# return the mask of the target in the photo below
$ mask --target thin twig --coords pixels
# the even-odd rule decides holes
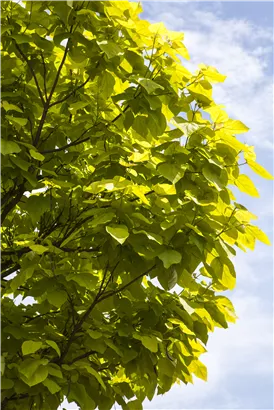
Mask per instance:
[[[15,46],[18,51],[22,57],[26,62],[30,70],[35,82],[39,96],[43,105],[45,105],[45,100],[41,91],[36,75],[33,69],[29,60],[25,54],[24,54],[19,46],[15,40]]]

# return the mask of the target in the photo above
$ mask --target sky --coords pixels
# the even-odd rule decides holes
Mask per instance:
[[[193,71],[197,69],[199,62],[214,66],[223,74],[228,75],[225,83],[214,86],[214,96],[217,103],[224,104],[231,118],[241,119],[251,130],[240,139],[255,146],[258,162],[273,173],[273,3],[260,1],[256,2],[154,2],[143,2],[143,18],[151,22],[164,22],[168,29],[185,32],[185,44],[191,56],[191,61],[184,61],[185,66]],[[237,273],[237,285],[235,290],[227,294],[233,302],[239,318],[238,322],[226,330],[217,329],[210,337],[207,347],[208,352],[201,358],[208,368],[208,383],[195,379],[194,385],[176,385],[163,396],[156,396],[151,402],[145,401],[144,410],[176,409],[180,410],[191,409],[258,409],[262,410],[273,409],[273,248],[258,244],[254,253],[239,253],[234,261]],[[259,199],[237,193],[237,201],[243,204],[259,217],[259,225],[269,236],[273,243],[273,185],[271,181],[263,180],[247,169],[245,171],[254,181],[261,195]],[[77,405],[64,403],[61,408],[77,410]]]

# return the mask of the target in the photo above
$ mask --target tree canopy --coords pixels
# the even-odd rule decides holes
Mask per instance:
[[[207,370],[198,357],[205,352],[209,333],[216,327],[226,328],[236,317],[232,304],[222,292],[235,287],[236,276],[232,260],[237,248],[253,250],[256,239],[269,244],[266,234],[251,223],[256,217],[235,200],[237,189],[257,198],[259,192],[244,171],[246,165],[263,177],[271,179],[271,175],[257,163],[253,147],[239,141],[234,135],[249,130],[241,121],[230,118],[222,107],[213,101],[211,84],[224,81],[226,77],[210,66],[200,65],[196,73],[189,72],[181,62],[190,57],[183,43],[184,34],[167,30],[162,23],[152,24],[140,18],[141,5],[133,2],[101,1],[40,1],[19,3],[2,1],[2,12],[2,247],[2,409],[26,409],[56,410],[64,397],[77,403],[82,410],[108,410],[117,402],[125,410],[141,410],[143,400],[167,392],[175,382],[191,383],[193,375],[206,380]],[[23,303],[26,297],[32,298],[30,303]]]

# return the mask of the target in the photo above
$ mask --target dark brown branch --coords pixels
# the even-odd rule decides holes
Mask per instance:
[[[61,251],[68,252],[86,252],[90,253],[99,251],[99,248],[91,248],[93,249],[85,248],[87,249],[79,247],[77,248],[69,248],[63,247],[59,249],[63,250]]]
[[[61,355],[57,362],[59,364],[63,363],[63,362],[65,358],[74,339],[75,334],[80,330],[84,322],[88,317],[94,308],[97,304],[102,293],[103,286],[105,281],[108,269],[108,264],[107,266],[104,273],[104,274],[100,287],[96,296],[94,300],[90,306],[83,315],[73,329],[64,350]],[[112,276],[119,263],[119,261],[118,261],[113,268],[110,274]]]
[[[130,286],[135,282],[152,271],[156,266],[155,264],[145,272],[141,274],[126,284],[117,289],[113,291],[107,292],[106,294],[99,298],[98,303],[112,296],[121,292]]]
[[[72,143],[66,145],[62,147],[55,149],[42,151],[41,153],[44,154],[59,152],[64,150],[73,146],[75,146],[85,142],[89,140],[89,137],[87,137],[81,140],[78,139]]]
[[[7,277],[8,276],[13,273],[20,268],[20,265],[18,264],[16,264],[4,272],[2,273],[1,274],[1,279],[3,279]]]
[[[61,73],[62,68],[65,62],[69,48],[70,41],[68,40],[65,49],[63,57],[60,64],[49,96],[45,104],[44,103],[44,108],[40,122],[37,131],[34,142],[34,146],[38,145],[39,141],[42,131],[50,105],[51,100],[56,87]],[[70,30],[70,34],[71,34],[73,26],[71,26]]]
[[[71,361],[67,364],[70,365],[76,362],[77,361],[90,356],[91,355],[98,352],[91,350],[81,355],[76,357]]]
[[[56,149],[47,150],[40,152],[43,154],[45,154],[59,152],[66,149],[72,147],[70,146],[75,146],[80,144],[89,140],[89,137],[86,137],[82,139],[80,138],[82,137],[93,128],[95,127],[95,124],[93,125],[83,132],[77,140],[71,143],[67,144],[66,145]]]
[[[51,105],[50,103],[50,108],[65,101],[77,91],[86,85],[90,79],[90,77],[88,77],[86,81],[81,84],[73,90],[67,95],[61,99],[52,103]]]
[[[1,255],[5,256],[6,255],[13,255],[18,254],[16,255],[20,256],[25,253],[31,250],[29,249],[31,248],[25,247],[20,249],[14,250],[3,250],[1,251]]]
[[[24,316],[28,319],[24,322],[26,323],[29,323],[31,321],[39,318],[44,316],[53,314],[60,313],[60,309],[59,311],[55,311],[49,312],[42,314],[32,317]]]
[[[13,199],[6,205],[1,215],[1,223],[3,224],[4,221],[9,212],[13,209],[20,200],[25,190],[25,187],[23,182],[18,188],[17,193]]]
[[[45,100],[42,94],[37,78],[35,73],[32,67],[30,62],[27,57],[22,51],[18,44],[15,41],[15,46],[18,51],[22,57],[26,62],[30,70],[35,82],[39,96],[43,105],[45,105]]]

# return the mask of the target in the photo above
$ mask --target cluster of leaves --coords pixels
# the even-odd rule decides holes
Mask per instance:
[[[102,1],[65,2],[47,1],[26,2],[22,5],[3,1],[2,6],[2,359],[2,409],[57,409],[65,396],[83,409],[110,409],[116,401],[124,410],[141,409],[143,400],[167,392],[176,381],[192,382],[192,374],[206,380],[206,368],[198,358],[205,350],[209,332],[236,320],[232,303],[220,293],[235,286],[235,271],[230,258],[235,255],[235,247],[253,249],[256,239],[268,243],[267,236],[250,221],[256,217],[238,203],[229,187],[234,185],[251,196],[259,196],[250,178],[241,172],[240,156],[261,177],[271,178],[270,174],[256,163],[253,148],[238,141],[234,135],[248,130],[240,121],[230,119],[221,106],[215,104],[212,98],[212,83],[224,81],[225,77],[212,67],[201,65],[197,73],[192,74],[182,65],[180,57],[189,58],[183,43],[183,34],[167,30],[162,23],[152,25],[138,17],[142,10],[139,4],[130,2]],[[13,301],[17,296],[33,298],[29,305]],[[179,291],[169,292],[176,284]]]

